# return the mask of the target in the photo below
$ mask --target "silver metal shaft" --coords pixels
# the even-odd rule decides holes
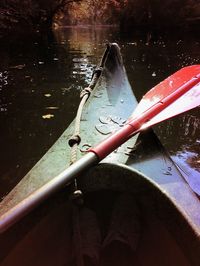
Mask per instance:
[[[60,189],[64,187],[68,184],[72,182],[74,178],[75,178],[88,169],[92,166],[98,163],[98,157],[93,152],[89,152],[79,160],[73,164],[65,170],[41,187],[31,194],[25,199],[12,208],[7,212],[0,217],[0,233],[2,233],[28,213],[49,197]]]

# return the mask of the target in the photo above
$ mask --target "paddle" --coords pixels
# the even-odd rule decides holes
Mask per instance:
[[[186,67],[178,71],[163,81],[146,93],[123,128],[98,145],[94,148],[90,149],[90,151],[94,152],[98,157],[101,160],[127,140],[133,135],[151,126],[194,108],[200,105],[200,84],[198,84],[200,81],[200,65],[196,65],[192,66]]]
[[[144,96],[127,122],[120,130],[114,133],[95,147],[90,149],[88,153],[79,160],[39,189],[31,194],[6,213],[0,217],[0,232],[4,231],[27,213],[29,212],[52,194],[68,184],[79,175],[100,161],[135,134],[147,128],[181,113],[185,112],[200,105],[200,65],[183,68],[163,81],[148,92]]]

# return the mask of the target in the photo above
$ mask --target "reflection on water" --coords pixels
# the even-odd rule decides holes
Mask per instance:
[[[128,35],[120,34],[117,28],[102,27],[96,28],[82,27],[80,28],[66,28],[55,31],[55,37],[40,39],[31,43],[25,41],[17,46],[8,45],[8,47],[0,50],[1,59],[0,78],[0,114],[1,136],[0,143],[1,147],[0,156],[0,195],[4,195],[46,151],[60,135],[74,117],[79,100],[79,91],[89,83],[94,67],[99,60],[104,50],[107,41],[119,43],[129,78],[138,99],[149,89],[175,71],[183,66],[200,63],[199,54],[199,40],[193,36],[186,34],[172,34],[161,37],[159,34],[135,32],[129,33]],[[177,158],[183,155],[184,161],[199,172],[200,150],[199,146],[200,126],[199,108],[191,112],[157,126],[156,130],[162,141],[172,155]]]

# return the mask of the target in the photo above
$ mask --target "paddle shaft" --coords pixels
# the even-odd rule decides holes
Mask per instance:
[[[98,158],[93,152],[89,152],[79,160],[75,163],[70,166],[65,170],[61,173],[55,177],[54,177],[47,183],[40,188],[33,192],[25,199],[20,202],[15,206],[7,211],[6,213],[1,216],[0,223],[0,233],[5,231],[14,224],[27,214],[36,207],[60,189],[71,183],[73,179],[95,164],[98,163]]]

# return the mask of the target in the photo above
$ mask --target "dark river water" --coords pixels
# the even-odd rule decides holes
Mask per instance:
[[[0,150],[0,196],[3,197],[41,157],[55,141],[74,118],[79,101],[79,91],[89,83],[93,69],[98,62],[104,50],[107,41],[116,42],[120,45],[129,80],[138,99],[149,89],[174,72],[182,67],[193,64],[200,64],[200,38],[186,32],[173,33],[162,35],[149,32],[134,32],[127,34],[121,34],[117,28],[100,27],[96,28],[80,27],[82,28],[66,28],[55,31],[54,36],[39,39],[32,42],[21,42],[17,45],[9,44],[5,47],[0,48],[1,61],[0,70],[0,123],[1,127]],[[158,125],[155,129],[163,144],[177,163],[183,169],[187,176],[191,176],[200,182],[200,107],[194,110]]]

